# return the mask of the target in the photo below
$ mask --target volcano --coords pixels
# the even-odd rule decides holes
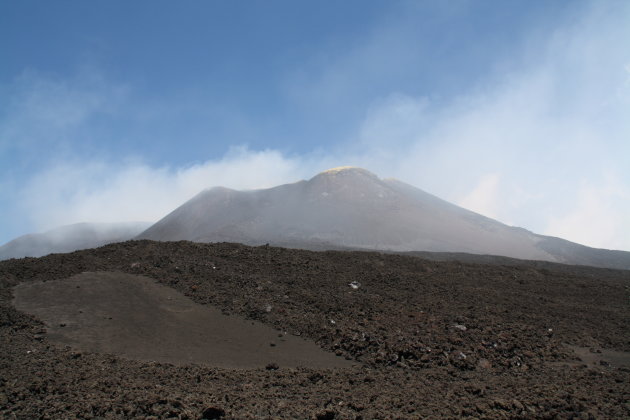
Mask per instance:
[[[27,257],[38,257],[53,253],[65,253],[82,249],[98,247],[106,244],[125,241],[131,239],[152,225],[146,222],[122,222],[120,223],[79,223],[63,226],[41,233],[34,233],[21,236],[5,244],[0,247],[0,260]]]
[[[630,269],[630,252],[594,249],[560,239],[536,234],[522,228],[513,227],[457,206],[403,182],[393,179],[382,179],[365,169],[353,167],[339,167],[322,172],[311,179],[268,189],[241,191],[220,187],[205,190],[175,210],[141,234],[137,238],[164,241],[187,240],[197,242],[237,242],[250,245],[270,244],[280,246],[315,250],[328,249],[363,249],[400,252],[418,251],[478,254],[626,269]]]

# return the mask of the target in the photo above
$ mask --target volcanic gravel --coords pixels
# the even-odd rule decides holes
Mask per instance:
[[[519,265],[483,264],[429,260],[418,257],[370,252],[316,252],[269,247],[249,247],[237,244],[203,244],[180,242],[129,241],[92,250],[0,262],[0,417],[9,418],[309,418],[321,419],[424,418],[630,418],[630,271],[523,262]],[[180,292],[199,304],[210,304],[228,314],[243,316],[315,342],[321,347],[360,364],[355,368],[313,369],[276,366],[254,369],[227,369],[201,365],[160,363],[126,359],[118,355],[83,352],[51,343],[42,322],[13,308],[12,288],[20,282],[61,280],[85,272],[114,271],[147,276]]]

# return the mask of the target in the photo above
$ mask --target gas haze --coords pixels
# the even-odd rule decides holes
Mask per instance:
[[[398,180],[383,179],[364,169],[346,166],[325,171],[308,180],[261,190],[241,191],[219,187],[204,191],[185,203],[140,234],[138,238],[162,241],[237,242],[252,245],[272,244],[278,246],[312,249],[364,249],[405,252],[420,251],[496,255],[522,259],[539,260],[614,268],[630,269],[630,252],[598,250],[555,238],[538,235],[521,228],[511,227],[449,203]]]
[[[95,248],[106,244],[130,240],[149,227],[151,223],[139,222],[128,222],[126,223],[98,223],[92,224],[84,223],[62,226],[44,233],[24,235],[15,239],[0,247],[0,260],[13,258],[38,257],[54,253],[65,253],[88,248]]]
[[[626,2],[588,4],[576,11],[552,32],[533,33],[514,56],[496,60],[495,71],[456,96],[442,98],[397,90],[364,103],[365,113],[350,132],[321,131],[334,137],[336,146],[293,153],[279,148],[251,149],[247,144],[218,152],[214,158],[189,164],[161,164],[134,156],[123,162],[107,155],[102,159],[89,158],[91,152],[63,147],[28,178],[7,175],[0,183],[3,199],[15,203],[3,211],[20,222],[25,233],[78,222],[156,221],[205,188],[219,185],[239,189],[263,188],[309,178],[326,168],[348,164],[364,167],[382,176],[398,178],[440,197],[506,223],[596,247],[630,250],[630,140],[630,52],[625,41],[630,39],[630,5]],[[163,118],[152,106],[138,106],[132,87],[107,81],[104,77],[81,77],[76,80],[59,81],[35,74],[22,81],[20,91],[12,91],[14,105],[0,119],[0,149],[3,154],[16,149],[45,151],[51,143],[68,145],[69,137],[89,135],[90,122],[105,114],[144,113],[142,118]],[[304,85],[291,85],[289,97],[303,104],[336,97],[341,82],[352,84],[345,91],[359,91],[361,86],[348,75],[359,74],[385,53],[396,64],[396,53],[407,54],[407,49],[392,49],[390,44],[401,40],[409,28],[389,28],[385,38],[371,37],[341,57],[333,57],[310,78],[293,78]]]
[[[156,221],[204,188],[211,186],[210,182],[237,188],[249,189],[276,185],[304,170],[299,167],[299,161],[287,159],[275,151],[254,152],[241,148],[232,151],[222,159],[182,168],[156,168],[140,163],[115,164],[103,162],[92,162],[88,165],[82,164],[69,164],[57,165],[31,179],[24,191],[20,193],[22,206],[31,216],[38,227],[43,228],[47,225],[57,226],[71,223],[76,220],[112,222],[123,220],[141,220]]]

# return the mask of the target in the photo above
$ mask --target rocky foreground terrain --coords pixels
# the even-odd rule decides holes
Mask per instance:
[[[420,418],[615,419],[630,418],[630,271],[526,262],[512,264],[433,261],[417,257],[372,252],[310,251],[232,244],[132,241],[73,253],[0,262],[0,418],[304,418],[327,419]],[[13,287],[24,282],[63,280],[83,272],[104,271],[143,275],[181,292],[195,302],[275,327],[279,333],[303,337],[356,365],[334,369],[291,367],[274,364],[247,369],[129,359],[119,354],[92,353],[57,344],[49,333],[52,327],[14,307]]]

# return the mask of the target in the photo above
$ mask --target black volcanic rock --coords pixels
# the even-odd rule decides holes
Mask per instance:
[[[621,419],[630,417],[630,353],[627,292],[630,282],[630,271],[524,261],[514,265],[429,261],[421,258],[374,252],[322,252],[220,243],[130,241],[67,254],[0,262],[0,418],[217,418],[314,418],[332,415],[340,419],[485,418],[489,419],[574,418]],[[299,336],[359,364],[345,369],[289,368],[277,360],[280,369],[228,369],[185,361],[187,352],[196,350],[182,343],[183,364],[131,359],[115,353],[99,353],[56,344],[56,326],[15,308],[20,288],[42,284],[63,290],[70,278],[81,279],[86,271],[109,276],[145,276],[186,296],[197,305],[208,305],[222,312],[271,326],[284,336]],[[111,322],[130,321],[113,331],[112,340],[120,340],[119,330],[159,340],[161,335],[132,327],[135,321],[147,316],[145,301],[138,305],[125,305],[132,318],[115,317]],[[108,292],[88,281],[70,294],[92,292],[95,299]],[[69,319],[62,333],[68,335],[89,310],[85,309]],[[166,299],[154,309],[181,308],[177,300]],[[187,333],[191,339],[208,331],[201,325]],[[178,310],[172,314],[185,320],[191,312]],[[358,290],[348,284],[360,280]],[[95,316],[104,308],[90,308]],[[261,351],[271,351],[263,341]]]
[[[618,251],[614,256],[605,250],[598,250],[532,233],[522,228],[512,227],[449,203],[410,185],[394,179],[381,179],[363,168],[342,167],[322,172],[309,180],[262,190],[240,191],[219,187],[203,191],[142,233],[138,238],[164,241],[187,240],[198,242],[238,242],[251,245],[269,244],[308,249],[366,249],[401,252],[420,251],[496,255],[522,259],[539,260],[620,268],[630,268],[630,253]]]

